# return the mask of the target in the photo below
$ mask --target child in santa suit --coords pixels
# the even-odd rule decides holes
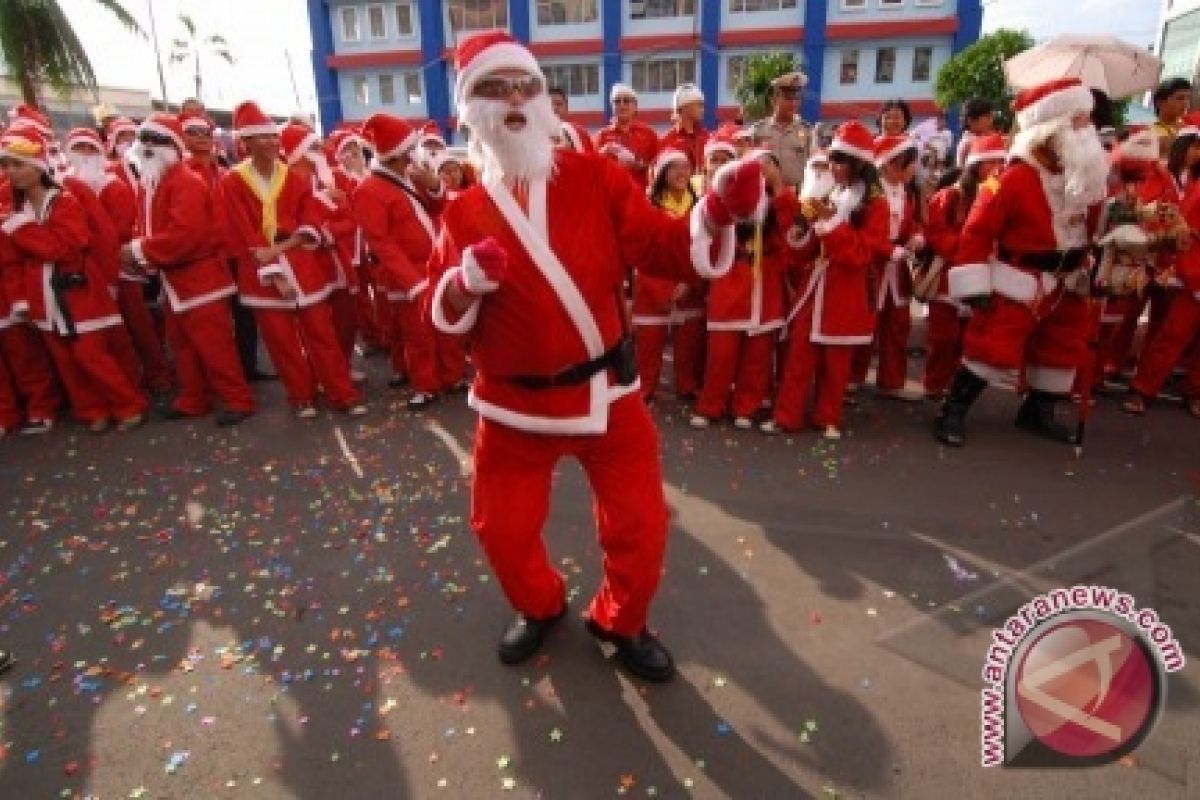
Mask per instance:
[[[19,301],[24,295],[24,277],[21,267],[5,255],[11,253],[11,244],[6,241],[0,247],[0,435],[18,431],[24,435],[44,434],[52,430],[62,403],[61,397],[48,352],[38,333],[29,323],[25,306]],[[4,187],[3,191],[11,197],[11,193]],[[0,217],[6,216],[8,211],[2,211]]]
[[[795,193],[784,185],[775,157],[766,150],[754,150],[746,156],[762,163],[770,204],[763,220],[739,225],[732,270],[711,283],[708,297],[706,359],[703,385],[690,422],[693,427],[705,428],[731,410],[736,428],[749,430],[753,424],[752,418],[762,407],[769,391],[775,342],[784,321],[784,279],[792,254],[784,236],[799,207]]]
[[[225,217],[226,235],[239,260],[239,288],[245,304],[254,310],[259,332],[288,395],[289,403],[300,419],[315,418],[318,381],[330,406],[359,417],[368,409],[350,377],[348,361],[339,345],[328,298],[335,285],[329,269],[314,253],[325,240],[322,230],[329,212],[315,197],[310,181],[278,160],[280,141],[278,128],[253,102],[244,103],[234,109],[234,131],[250,155],[220,179],[220,205]]]
[[[803,430],[807,421],[830,439],[841,438],[843,406],[854,350],[871,341],[873,319],[868,301],[867,272],[889,245],[889,204],[883,194],[874,164],[871,133],[858,122],[849,122],[838,128],[828,157],[836,187],[827,200],[804,200],[803,210],[811,228],[800,240],[792,278],[799,295],[788,316],[790,344],[772,418],[759,427],[766,434]],[[811,415],[806,414],[810,393],[815,394]]]
[[[905,392],[907,373],[907,344],[911,326],[910,306],[912,289],[911,258],[925,246],[925,239],[921,231],[923,214],[914,181],[918,157],[917,144],[905,134],[878,137],[875,141],[875,159],[888,209],[890,247],[880,253],[869,277],[873,307],[876,314],[874,349],[878,352],[876,383],[880,395],[903,399],[917,399]],[[860,387],[866,380],[872,348],[868,346],[856,351],[850,383]]]
[[[115,336],[124,334],[121,317],[109,288],[108,276],[98,261],[90,255],[91,236],[87,212],[78,200],[51,180],[46,143],[34,134],[8,132],[0,140],[0,155],[13,192],[12,212],[3,223],[5,270],[19,269],[22,279],[11,301],[19,318],[28,318],[42,333],[75,413],[94,433],[104,432],[115,419],[122,431],[142,425],[149,404],[119,364]]]
[[[926,332],[926,359],[923,384],[926,397],[940,399],[949,386],[958,367],[962,356],[962,338],[970,312],[970,307],[949,295],[948,272],[956,253],[961,229],[981,184],[1003,169],[1008,152],[1003,137],[997,134],[974,137],[965,159],[965,165],[956,181],[935,193],[929,202],[925,232],[933,257],[929,270],[938,273],[925,278],[937,281],[936,296],[929,302]]]
[[[676,390],[681,395],[694,394],[697,387],[695,364],[698,356],[699,338],[703,336],[703,314],[697,309],[688,308],[681,310],[675,307],[676,300],[693,291],[692,287],[639,272],[633,278],[633,319],[639,375],[643,396],[648,403],[653,400],[659,384],[664,348],[669,335],[673,338]],[[652,203],[675,217],[685,217],[697,200],[691,188],[691,166],[686,154],[679,150],[668,149],[661,152],[651,165],[649,195]]]

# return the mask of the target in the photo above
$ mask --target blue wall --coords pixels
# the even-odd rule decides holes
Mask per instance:
[[[343,117],[337,73],[326,65],[326,59],[333,51],[333,35],[330,23],[330,17],[323,0],[307,0],[311,36],[313,44],[312,61],[320,122],[323,133],[328,134]]]
[[[824,70],[823,54],[826,47],[827,4],[825,0],[807,0],[803,49],[805,70],[808,80],[801,111],[802,118],[811,123],[819,121],[821,115],[822,93]]]

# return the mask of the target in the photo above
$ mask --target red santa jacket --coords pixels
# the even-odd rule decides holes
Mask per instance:
[[[912,288],[912,277],[904,247],[912,242],[914,251],[924,246],[924,237],[917,216],[916,201],[905,185],[893,185],[886,182],[882,184],[889,211],[888,224],[889,241],[893,246],[882,255],[878,267],[878,285],[873,299],[876,309],[882,309],[889,295],[896,307],[906,307],[911,300]]]
[[[948,274],[950,265],[954,262],[962,227],[970,210],[961,188],[957,185],[952,185],[937,191],[929,201],[925,230],[925,237],[935,259],[941,259],[941,264],[936,301],[960,305],[949,296]]]
[[[813,304],[812,322],[808,337],[814,343],[830,345],[856,345],[871,343],[874,327],[874,307],[869,301],[867,273],[878,262],[879,254],[892,248],[889,237],[889,208],[886,198],[875,192],[867,199],[856,225],[852,213],[864,190],[861,185],[850,189],[838,188],[830,199],[840,208],[833,218],[816,222],[795,260],[795,285],[801,287],[793,309],[788,316],[789,323],[808,302]]]
[[[336,172],[334,191],[327,191],[314,175],[312,179],[314,195],[326,209],[328,214],[323,229],[324,238],[320,252],[328,263],[328,268],[332,271],[334,287],[355,294],[359,291],[359,277],[356,269],[355,250],[358,237],[358,227],[351,204],[351,194],[336,184]]]
[[[693,278],[689,226],[697,220],[676,219],[653,207],[627,172],[605,157],[558,151],[554,177],[529,185],[527,215],[504,184],[489,183],[472,187],[450,202],[442,217],[443,227],[430,266],[433,321],[445,333],[470,333],[470,346],[477,373],[469,403],[484,417],[521,430],[546,434],[599,434],[606,430],[610,403],[637,390],[637,383],[620,387],[604,369],[583,384],[534,390],[524,387],[511,376],[549,376],[607,353],[622,337],[621,292],[626,263],[677,283]],[[498,290],[479,299],[457,320],[450,319],[442,300],[447,284],[454,279],[465,249],[493,236],[508,255],[507,275]]]
[[[627,126],[622,127],[615,121],[598,132],[595,141],[596,150],[602,154],[608,145],[619,145],[630,151],[639,163],[635,165],[623,165],[643,188],[647,186],[649,167],[659,151],[658,136],[652,128],[634,119]]]
[[[88,214],[80,200],[71,191],[52,189],[48,193],[44,209],[33,209],[28,201],[8,218],[0,228],[10,241],[6,250],[10,263],[4,268],[19,270],[21,281],[11,280],[6,284],[14,290],[13,303],[27,309],[30,319],[39,329],[64,335],[68,333],[67,316],[63,314],[52,285],[55,277],[72,276],[79,284],[59,291],[76,333],[85,333],[123,324],[109,286],[108,277],[92,251]]]
[[[585,128],[569,120],[563,120],[562,125],[562,136],[564,140],[562,146],[571,150],[584,153],[594,153],[595,149],[590,135]]]
[[[420,192],[404,177],[377,166],[355,191],[353,203],[354,215],[376,264],[376,279],[387,291],[389,299],[399,302],[415,300],[429,285],[427,266],[437,234],[435,215],[440,208],[425,195]]]
[[[86,182],[70,176],[62,178],[63,188],[77,200],[84,210],[89,230],[89,240],[88,247],[106,282],[111,286],[116,286],[120,270],[119,252],[122,243],[112,217],[96,194]]]
[[[659,142],[659,151],[671,148],[680,150],[688,156],[693,170],[698,172],[704,169],[704,148],[710,134],[703,128],[698,125],[690,133],[683,130],[677,122],[673,127],[666,132]]]
[[[638,271],[633,277],[633,295],[632,312],[634,325],[665,325],[703,316],[704,310],[703,302],[698,307],[680,302],[692,299],[697,287],[661,278],[644,271]],[[673,216],[685,216],[696,205],[690,192],[687,196],[687,207],[681,214],[668,207],[658,206]],[[701,282],[697,281],[700,288],[707,288]]]
[[[1039,294],[1055,290],[1060,282],[1052,273],[1022,266],[1021,257],[1027,254],[1060,252],[1085,247],[1089,239],[1089,225],[1093,222],[1098,206],[1072,213],[1065,206],[1062,176],[1054,176],[1040,166],[1018,159],[1001,173],[982,184],[962,231],[949,282],[950,296],[960,299],[997,293],[1022,303],[1032,303]]]
[[[174,312],[183,312],[233,295],[236,291],[232,278],[221,257],[223,250],[218,232],[211,191],[201,176],[184,164],[176,164],[165,171],[151,197],[140,187],[139,204],[144,210],[138,222],[137,236],[130,245],[138,261],[162,274],[163,289]]]
[[[1192,232],[1191,246],[1180,252],[1177,259],[1177,275],[1185,290],[1192,293],[1198,302],[1200,299],[1200,246],[1197,242],[1196,234],[1200,229],[1200,181],[1192,181],[1186,188],[1180,205],[1181,213]]]
[[[243,305],[262,308],[287,308],[312,306],[325,300],[334,287],[330,269],[314,253],[323,240],[322,228],[328,215],[327,209],[314,197],[309,179],[278,162],[271,180],[264,179],[247,159],[221,177],[218,201],[228,242],[238,261],[238,288]],[[253,254],[253,249],[271,245],[296,233],[306,234],[312,243],[282,254],[275,263],[260,265]],[[297,293],[295,304],[283,298],[272,283],[272,276],[282,276]]]
[[[795,251],[787,245],[784,233],[798,211],[798,201],[793,190],[783,189],[771,200],[772,225],[740,244],[731,271],[710,283],[708,298],[707,327],[709,331],[740,331],[752,334],[759,334],[782,327],[785,314],[784,280]],[[756,236],[761,236],[762,255],[756,259],[754,248]]]

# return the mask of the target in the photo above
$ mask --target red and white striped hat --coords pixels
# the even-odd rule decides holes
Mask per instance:
[[[281,136],[281,150],[287,164],[293,165],[300,161],[314,145],[319,145],[321,141],[320,136],[306,126],[298,123],[289,123],[283,129]]]
[[[668,147],[659,153],[652,163],[650,169],[648,191],[651,191],[671,163],[681,163],[690,165],[690,161],[686,153],[676,148]]]
[[[1068,119],[1078,113],[1086,113],[1092,110],[1095,101],[1091,92],[1078,78],[1064,78],[1044,83],[1022,92],[1017,96],[1014,107],[1019,127],[1023,131],[1045,123]]]
[[[34,166],[44,172],[50,172],[46,140],[32,129],[15,129],[11,128],[0,137],[0,158],[10,159]]]
[[[108,152],[111,156],[115,151],[118,137],[123,133],[131,133],[136,135],[137,131],[137,126],[132,120],[127,117],[114,117],[108,121],[105,131],[105,139],[107,146]]]
[[[53,131],[51,122],[48,116],[35,107],[22,103],[11,108],[8,113],[10,124],[22,122],[33,128],[43,137],[48,139],[53,138]]]
[[[163,113],[155,113],[143,121],[136,131],[140,134],[146,132],[169,138],[178,149],[181,154],[188,153],[183,137],[183,131],[177,116]]]
[[[233,111],[232,118],[235,135],[240,138],[259,136],[278,135],[280,131],[276,123],[267,116],[254,101],[246,101],[235,107]]]
[[[869,164],[873,164],[875,159],[874,146],[874,140],[870,132],[862,123],[853,120],[842,124],[837,130],[830,148],[830,153],[842,153],[856,158]]]
[[[537,61],[529,50],[505,30],[491,30],[475,34],[463,40],[458,46],[455,58],[455,67],[457,78],[455,88],[455,100],[460,118],[475,85],[485,75],[504,69],[518,70],[543,79],[544,75]]]
[[[411,127],[406,121],[394,115],[383,113],[376,113],[366,120],[362,127],[362,135],[373,144],[378,160],[384,161],[404,154],[416,146],[421,132]]]
[[[874,162],[877,167],[881,167],[909,150],[916,150],[917,146],[915,141],[906,134],[884,135],[875,139],[874,144],[875,157]]]
[[[990,134],[985,136],[977,137],[971,143],[966,161],[967,166],[986,161],[996,160],[1003,161],[1007,159],[1008,153],[1004,137],[999,134]]]
[[[73,150],[77,145],[84,144],[95,149],[99,153],[103,154],[105,151],[104,144],[97,132],[94,129],[81,127],[72,129],[68,134],[64,143],[64,149],[69,152]]]

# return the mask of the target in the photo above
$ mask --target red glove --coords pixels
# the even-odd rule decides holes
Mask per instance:
[[[477,296],[496,291],[506,275],[508,258],[507,254],[494,237],[488,237],[464,251],[461,265],[457,278],[458,287],[466,293]]]
[[[735,220],[751,218],[758,209],[763,197],[765,185],[761,163],[756,159],[743,159],[723,165],[714,176],[713,189],[705,198],[704,212],[709,221],[718,228],[732,224]]]

